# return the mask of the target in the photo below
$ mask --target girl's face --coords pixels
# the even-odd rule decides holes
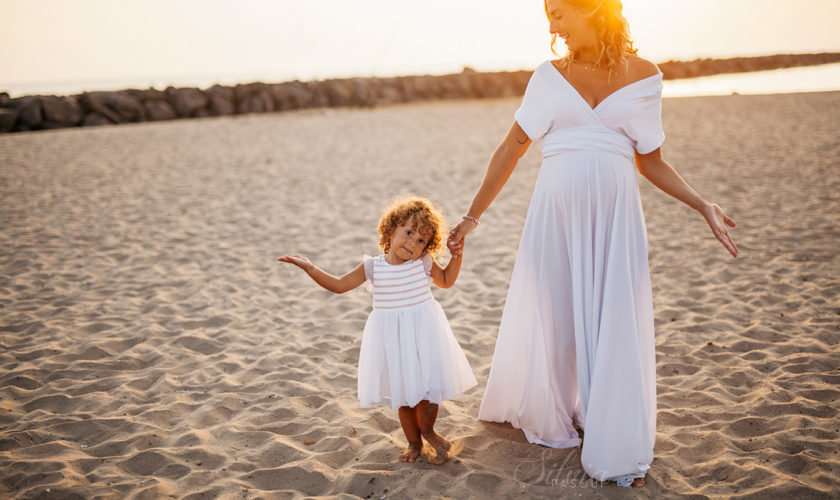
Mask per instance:
[[[563,0],[546,0],[546,8],[548,13],[550,33],[554,34],[563,39],[569,50],[574,52],[584,48],[597,46],[598,41],[597,34],[588,20],[580,9],[567,3]]]
[[[391,236],[390,243],[389,254],[400,263],[419,258],[423,253],[427,246],[432,234],[427,231],[422,233],[416,230],[414,219],[410,219],[401,225],[395,228]]]

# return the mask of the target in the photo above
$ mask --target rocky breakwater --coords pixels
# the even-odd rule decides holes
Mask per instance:
[[[208,89],[180,88],[91,92],[70,96],[26,96],[12,99],[7,93],[0,93],[0,133],[175,119],[282,111],[318,107],[356,106],[364,107],[423,100],[504,97],[522,95],[532,72],[528,71],[481,73],[466,69],[462,73],[438,76],[411,76],[387,78],[355,78],[305,82],[295,81],[277,84],[255,83],[232,86],[214,86]],[[669,61],[659,64],[665,79],[672,79],[840,62],[840,53],[821,53],[683,61]]]
[[[355,78],[305,82],[295,81],[277,84],[255,83],[232,86],[214,86],[208,89],[178,88],[92,92],[69,96],[48,96],[40,95],[12,98],[6,93],[0,93],[0,132],[15,132],[81,126],[91,126],[149,121],[282,111],[318,107],[334,107],[345,106],[368,107],[409,101],[517,96],[523,93],[530,76],[529,71],[482,73],[466,69],[462,73],[438,76],[413,76],[386,78]]]

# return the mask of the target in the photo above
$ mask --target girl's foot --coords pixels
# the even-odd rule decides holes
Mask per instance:
[[[399,461],[404,462],[410,463],[414,463],[421,453],[422,447],[422,442],[420,443],[410,443],[407,449],[403,453],[399,455]]]
[[[451,448],[451,444],[446,440],[432,430],[427,432],[422,433],[423,437],[428,441],[435,451],[435,455],[429,458],[429,462],[433,464],[438,465],[446,462],[449,458],[448,453]]]
[[[643,487],[645,483],[645,478],[641,477],[643,478],[638,478],[634,479],[633,484],[632,482],[632,487]]]

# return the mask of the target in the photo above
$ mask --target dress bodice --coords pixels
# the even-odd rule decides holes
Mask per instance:
[[[374,309],[395,309],[414,306],[434,299],[429,288],[432,281],[430,276],[431,262],[431,256],[426,253],[423,257],[396,265],[388,264],[383,254],[375,257],[365,256],[364,263],[366,279],[370,282],[373,295]]]
[[[593,108],[589,104],[555,67],[550,61],[546,61],[534,70],[521,105],[515,114],[516,121],[532,140],[542,140],[542,150],[544,158],[570,150],[597,150],[614,153],[633,158],[634,150],[644,154],[653,151],[664,142],[661,120],[662,73],[638,80],[616,90]]]

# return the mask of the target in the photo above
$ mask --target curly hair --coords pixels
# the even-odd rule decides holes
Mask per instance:
[[[445,222],[441,210],[425,198],[410,196],[400,197],[384,210],[378,228],[380,239],[379,245],[385,254],[390,250],[390,242],[393,232],[398,226],[403,225],[411,219],[417,231],[422,233],[431,232],[425,250],[432,254],[440,253],[443,247],[442,238],[445,228]]]
[[[621,0],[563,0],[568,4],[581,10],[597,32],[600,43],[600,49],[597,64],[606,64],[611,74],[617,64],[626,62],[628,55],[636,55],[637,51],[630,37],[629,26],[627,21],[623,14],[623,8]],[[551,49],[554,54],[560,57],[555,48],[558,35],[551,33]],[[570,51],[562,62],[567,65],[574,61],[576,55]],[[545,13],[549,17],[547,1],[544,0]]]

